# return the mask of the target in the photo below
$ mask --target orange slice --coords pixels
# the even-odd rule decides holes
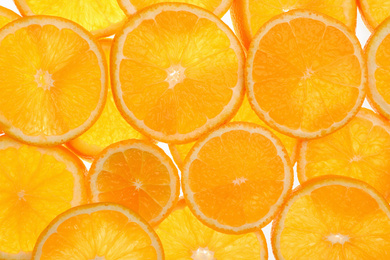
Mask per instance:
[[[51,148],[40,148],[19,143],[3,135],[0,139],[0,243],[0,259],[31,259],[31,253],[39,235],[49,223],[53,219],[62,212],[70,208],[87,202],[84,178],[86,171],[85,167],[81,161],[67,149],[61,147]]]
[[[20,16],[12,11],[4,7],[0,6],[0,28],[1,28],[10,22],[14,20],[16,20],[20,18]]]
[[[304,139],[317,138],[330,133],[342,127],[355,116],[363,102],[365,96],[366,74],[366,68],[362,50],[359,42],[355,35],[343,24],[332,18],[320,14],[302,10],[294,10],[276,17],[262,27],[252,43],[248,55],[246,73],[246,81],[248,89],[248,98],[258,116],[272,127],[287,135]]]
[[[358,179],[366,182],[378,190],[390,202],[390,162],[388,158],[390,158],[390,124],[378,115],[367,109],[362,108],[354,119],[341,129],[331,134],[321,138],[302,142],[299,150],[298,161],[298,176],[301,183],[318,176],[329,175],[341,175]]]
[[[255,231],[269,223],[275,215],[293,186],[293,172],[287,152],[278,138],[267,129],[250,123],[237,122],[225,125],[198,141],[187,156],[182,171],[182,183],[183,193],[189,207],[196,217],[206,225],[218,231],[226,233],[239,234]]]
[[[390,45],[390,19],[388,19],[378,27],[376,31],[372,35],[365,48],[367,58],[368,76],[368,99],[372,107],[388,119],[390,119],[390,95],[389,91],[390,87],[390,51],[389,53]]]
[[[119,4],[125,13],[130,16],[134,14],[138,11],[149,6],[154,4],[161,3],[176,2],[185,3],[198,6],[216,14],[217,16],[222,17],[228,10],[232,4],[233,0],[118,0]]]
[[[159,225],[156,231],[161,240],[164,250],[166,260],[189,259],[240,259],[263,260],[268,259],[268,254],[266,241],[263,232],[260,230],[255,233],[251,233],[240,235],[231,235],[218,232],[204,225],[194,216],[186,205],[185,201],[181,199],[174,211]]]
[[[339,176],[331,176],[325,178],[321,177],[304,184],[293,193],[287,201],[284,208],[273,225],[272,238],[272,244],[275,257],[278,260],[308,259],[312,260],[333,259],[372,259],[383,260],[388,259],[390,244],[390,207],[384,198],[372,187],[361,181]]]
[[[357,6],[355,0],[286,0],[282,1],[278,0],[241,0],[239,1],[234,1],[231,10],[231,14],[232,20],[235,30],[239,36],[246,48],[248,48],[257,31],[268,21],[275,16],[296,9],[304,9],[323,13],[332,17],[344,23],[353,31],[355,31],[357,16]]]
[[[88,30],[97,37],[109,36],[113,34],[122,27],[126,19],[126,16],[118,5],[117,0],[54,0],[15,0],[15,3],[20,12],[23,16],[42,15],[47,15],[61,17],[71,20],[79,24]]]
[[[365,24],[370,31],[374,32],[377,27],[385,20],[389,17],[390,17],[390,6],[388,0],[357,0],[360,12],[362,13],[362,17]]]
[[[107,101],[104,110],[95,124],[87,131],[79,137],[68,142],[67,146],[73,150],[77,154],[87,159],[93,159],[105,148],[111,144],[124,140],[131,139],[145,139],[145,137],[133,128],[126,122],[117,109],[115,104],[111,90],[111,87],[108,88]],[[112,40],[110,39],[101,39],[100,43],[107,59],[109,59]]]
[[[290,157],[292,164],[295,164],[296,158],[296,153],[298,144],[298,140],[294,138],[284,135],[278,132],[271,128],[267,125],[261,120],[259,118],[252,109],[246,97],[244,100],[240,108],[237,113],[231,121],[234,122],[240,121],[244,122],[248,122],[257,124],[267,128],[279,138],[286,149]],[[186,156],[195,143],[195,142],[186,144],[178,145],[169,144],[169,148],[171,152],[173,158],[180,169],[182,168],[183,162]]]
[[[63,143],[78,136],[87,130],[97,119],[103,109],[106,98],[106,64],[103,52],[93,36],[80,26],[68,20],[56,17],[40,16],[33,16],[19,19],[4,26],[0,31],[0,105],[0,123],[5,133],[24,142],[42,146],[51,146]]]
[[[244,59],[244,53],[239,41],[231,30],[218,18],[205,10],[195,6],[179,3],[167,3],[155,5],[143,10],[132,16],[121,32],[116,35],[111,56],[111,74],[114,98],[119,109],[129,123],[142,133],[150,138],[169,143],[187,143],[195,140],[205,133],[229,120],[238,109],[244,96],[243,79]]]
[[[92,202],[113,202],[121,204],[135,211],[142,217],[152,225],[155,225],[163,220],[172,210],[178,199],[180,192],[180,182],[177,170],[171,160],[164,152],[164,151],[154,144],[138,140],[127,140],[109,146],[96,158],[92,165],[87,178]]]
[[[157,235],[151,227],[141,218],[137,214],[126,208],[117,204],[105,203],[98,203],[94,204],[80,206],[69,210],[63,213],[53,220],[47,228],[42,232],[34,249],[33,260],[72,259],[105,259],[109,260],[113,259],[152,260],[163,260],[164,257],[161,243]]]

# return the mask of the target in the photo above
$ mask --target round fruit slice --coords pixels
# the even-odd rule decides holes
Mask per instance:
[[[282,1],[278,0],[241,0],[239,1],[234,1],[231,11],[231,15],[234,27],[245,47],[248,48],[257,31],[268,21],[275,16],[294,9],[304,9],[323,13],[332,17],[346,24],[352,31],[355,31],[357,16],[356,0],[286,0]]]
[[[178,2],[185,3],[198,6],[203,8],[215,14],[221,18],[228,10],[232,4],[233,0],[118,0],[119,4],[127,15],[130,16],[142,9],[151,5],[159,3],[174,2]]]
[[[70,208],[87,202],[84,178],[86,170],[82,162],[72,153],[63,147],[49,148],[40,148],[19,143],[3,135],[0,139],[0,252],[0,259],[22,259],[29,260],[35,243],[39,235],[49,223],[53,219],[62,212]]]
[[[238,234],[254,231],[268,224],[276,214],[292,187],[293,181],[293,172],[287,152],[278,138],[267,129],[250,123],[238,122],[225,125],[198,141],[191,150],[185,160],[182,172],[182,183],[183,193],[189,207],[196,217],[206,225],[220,232]]]
[[[372,35],[366,46],[367,63],[368,71],[368,99],[373,108],[388,119],[390,119],[390,91],[389,93],[390,85],[390,51],[389,53],[390,45],[390,18],[380,25]]]
[[[366,68],[362,50],[359,42],[355,35],[343,24],[332,18],[305,10],[294,10],[276,17],[262,27],[251,44],[248,55],[246,74],[246,81],[248,89],[248,98],[252,106],[259,117],[272,127],[287,135],[304,139],[317,138],[330,133],[342,127],[355,116],[362,104],[365,96],[366,76]]]
[[[244,96],[244,87],[243,73],[245,56],[239,41],[226,24],[212,14],[201,8],[191,5],[179,3],[167,3],[154,5],[139,12],[132,16],[121,32],[115,36],[111,57],[111,74],[114,98],[119,109],[127,121],[139,131],[150,138],[169,143],[187,143],[195,140],[205,133],[229,120],[237,111]]]
[[[158,227],[156,232],[161,240],[164,250],[166,260],[189,259],[240,259],[263,260],[268,259],[268,254],[266,241],[263,233],[260,229],[257,232],[240,235],[231,235],[218,232],[204,225],[194,216],[186,205],[184,199],[181,199],[175,209]]]
[[[272,236],[272,245],[276,260],[291,260],[300,259],[304,260],[337,259],[388,259],[390,244],[390,208],[388,202],[374,189],[366,183],[349,178],[338,176],[331,176],[314,179],[304,184],[291,195],[273,225]]]
[[[93,159],[105,148],[111,144],[124,140],[131,139],[145,139],[145,137],[133,128],[126,122],[117,109],[115,104],[111,90],[111,86],[108,89],[107,101],[104,110],[95,124],[87,131],[79,137],[68,142],[67,146],[73,150],[77,154],[86,159]],[[112,39],[103,39],[99,41],[107,59],[109,59],[110,54],[110,50],[112,43]]]
[[[8,9],[1,6],[0,7],[0,28],[1,28],[10,22],[17,19],[22,18],[19,15]]]
[[[388,0],[358,0],[358,4],[361,14],[362,12],[362,17],[365,24],[370,31],[374,32],[377,27],[385,20],[389,17],[390,17],[390,7],[389,3],[390,3]]]
[[[104,106],[107,91],[106,80],[106,64],[103,52],[93,36],[80,26],[68,20],[56,17],[40,16],[33,16],[19,19],[4,26],[0,31],[0,105],[0,123],[5,133],[21,141],[41,146],[51,146],[63,143],[78,136],[87,130],[96,121]]]
[[[236,122],[240,121],[243,122],[248,122],[257,124],[267,128],[279,138],[289,154],[292,165],[295,164],[296,158],[296,153],[298,144],[298,140],[294,138],[284,135],[278,132],[271,128],[262,121],[259,118],[252,109],[246,97],[244,100],[240,108],[237,113],[231,121]],[[186,144],[178,145],[169,144],[169,148],[171,152],[173,158],[180,169],[181,169],[185,158],[192,147],[196,143],[194,142]]]
[[[98,203],[94,204],[80,206],[69,210],[56,217],[45,230],[41,234],[34,249],[33,260],[72,259],[104,259],[163,260],[164,258],[161,242],[155,232],[140,216],[128,209],[117,204],[107,203]]]
[[[142,217],[152,225],[155,225],[164,219],[172,210],[178,199],[180,192],[180,182],[177,170],[171,160],[164,152],[164,151],[154,144],[139,140],[127,140],[109,146],[95,159],[87,176],[90,192],[92,202],[113,202],[121,204],[135,211]]]
[[[40,15],[47,15],[61,17],[71,20],[79,24],[88,30],[97,37],[109,36],[115,33],[124,24],[126,17],[116,0],[54,0],[15,0],[15,4],[23,16]]]
[[[362,108],[354,119],[341,129],[331,134],[321,138],[302,142],[299,150],[298,161],[298,176],[301,183],[318,176],[329,175],[341,175],[358,179],[366,182],[375,188],[390,202],[390,124],[372,111]]]

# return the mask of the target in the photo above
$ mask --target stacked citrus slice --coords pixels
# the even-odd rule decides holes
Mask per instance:
[[[0,28],[1,28],[8,23],[12,21],[20,18],[21,17],[12,11],[8,9],[1,6],[0,7]]]
[[[359,8],[363,16],[363,19],[367,27],[372,31],[374,31],[386,18],[390,17],[390,5],[388,0],[358,0]]]

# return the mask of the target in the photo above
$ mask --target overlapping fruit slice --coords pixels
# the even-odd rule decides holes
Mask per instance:
[[[131,17],[120,33],[116,35],[113,46],[111,58],[111,73],[114,98],[119,109],[129,123],[142,133],[147,136],[160,141],[171,143],[187,143],[195,140],[205,133],[229,120],[238,109],[244,96],[243,80],[244,58],[244,53],[239,41],[231,30],[219,19],[214,15],[201,8],[191,5],[179,3],[166,3],[156,5],[142,10]]]
[[[72,153],[63,147],[49,148],[39,148],[22,144],[2,135],[0,139],[0,243],[0,259],[22,259],[29,260],[35,243],[39,235],[45,228],[57,215],[70,208],[87,202],[87,196],[85,187],[84,176],[86,170],[82,162]]]
[[[20,16],[12,11],[2,6],[0,6],[0,28],[1,28],[7,24],[12,21],[20,18]]]
[[[246,71],[247,76],[248,98],[259,117],[272,127],[287,135],[305,139],[317,138],[330,133],[342,127],[355,116],[363,102],[365,94],[366,76],[366,68],[362,50],[359,42],[355,35],[342,23],[334,19],[321,14],[303,10],[294,10],[276,17],[262,27],[252,43],[248,55]]]
[[[293,183],[293,176],[291,164],[286,150],[278,138],[267,129],[250,123],[237,122],[228,124],[210,133],[195,144],[186,158],[182,171],[182,185],[184,196],[191,211],[206,225],[221,232],[239,234],[257,230],[270,222],[275,215],[290,191]]]
[[[362,14],[363,21],[364,21],[369,30],[373,31],[385,20],[389,17],[390,17],[390,2],[387,0],[358,0],[358,2],[359,8]]]
[[[260,229],[257,232],[240,235],[231,235],[218,232],[202,224],[192,213],[186,205],[184,199],[181,199],[174,211],[157,227],[156,232],[161,240],[164,249],[165,259],[169,260],[186,259],[197,259],[201,260],[206,259],[240,259],[263,260],[268,259],[268,254],[266,241],[263,233]]]

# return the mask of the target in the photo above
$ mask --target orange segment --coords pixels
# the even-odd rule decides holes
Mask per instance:
[[[1,28],[10,22],[14,20],[16,20],[20,18],[20,16],[12,11],[2,6],[0,6],[0,28]]]
[[[298,176],[301,183],[318,176],[327,175],[341,175],[358,179],[366,182],[378,190],[386,199],[390,201],[390,163],[388,159],[390,156],[390,124],[372,111],[362,108],[354,119],[341,129],[331,134],[321,138],[302,142],[299,151],[298,158]]]
[[[275,258],[287,260],[304,259],[316,260],[325,259],[348,259],[352,260],[373,259],[383,260],[388,259],[388,250],[390,246],[390,207],[384,198],[375,190],[364,182],[340,176],[331,176],[309,181],[296,190],[290,197],[273,225],[272,238],[272,244]]]
[[[377,27],[385,20],[390,16],[390,6],[388,1],[386,0],[357,0],[360,12],[362,13],[362,17],[365,24],[370,31],[374,32]]]
[[[182,171],[182,186],[184,195],[190,209],[205,225],[222,232],[239,234],[257,230],[270,222],[292,187],[293,177],[292,169],[287,152],[277,137],[265,128],[249,123],[238,122],[228,124],[210,133],[195,144],[186,158]]]
[[[33,260],[70,259],[81,259],[85,260],[96,259],[103,259],[107,260],[122,259],[143,260],[147,259],[154,260],[163,260],[164,258],[161,243],[153,229],[141,218],[137,214],[126,208],[117,204],[105,203],[96,203],[77,207],[69,210],[61,214],[55,219],[50,224],[41,234],[34,249]]]
[[[79,24],[88,30],[97,37],[109,36],[113,34],[118,30],[119,30],[126,20],[126,16],[118,5],[117,0],[106,0],[102,1],[98,0],[15,0],[15,3],[20,12],[24,16],[41,15],[45,15],[61,17],[71,20]]]
[[[126,122],[117,109],[115,104],[111,90],[111,86],[108,89],[107,101],[104,109],[98,120],[90,129],[79,137],[68,142],[67,145],[69,147],[79,155],[88,159],[92,159],[98,155],[102,150],[111,144],[124,140],[131,139],[145,139],[145,137],[133,128]],[[100,43],[108,61],[109,59],[112,42],[111,39],[102,39]]]
[[[166,259],[168,260],[187,259],[243,259],[264,260],[268,259],[268,254],[266,241],[263,232],[260,230],[254,233],[250,233],[241,235],[231,235],[218,232],[202,224],[192,213],[186,205],[185,201],[181,199],[174,211],[159,225],[156,231],[162,242]]]
[[[289,136],[306,139],[316,138],[332,132],[340,128],[353,118],[362,104],[365,96],[366,70],[362,49],[358,40],[345,25],[332,18],[304,10],[296,10],[281,15],[268,22],[258,33],[251,45],[248,55],[246,71],[246,81],[248,89],[248,98],[258,116],[275,129]]]
[[[80,26],[67,20],[56,17],[35,16],[20,19],[5,26],[0,32],[0,122],[5,133],[19,140],[36,145],[51,146],[66,142],[87,130],[96,120],[104,106],[107,91],[106,84],[106,65],[102,50],[94,38]]]
[[[3,135],[0,139],[0,255],[0,259],[31,259],[31,253],[38,237],[50,221],[60,213],[70,208],[87,202],[84,178],[86,170],[82,162],[74,155],[63,147],[49,148],[39,148],[19,143]]]
[[[115,37],[111,59],[113,65],[111,69],[114,98],[119,109],[127,121],[143,134],[156,140],[172,143],[187,143],[195,140],[205,133],[227,121],[237,110],[244,96],[243,77],[244,53],[238,40],[231,30],[220,20],[212,14],[195,6],[177,3],[157,4],[144,10],[131,17],[121,33]]]
[[[231,16],[235,30],[247,49],[259,29],[268,21],[275,16],[276,16],[294,9],[303,9],[323,13],[336,19],[347,25],[353,32],[355,30],[357,15],[357,9],[355,0],[282,0],[242,0],[238,1],[234,1],[231,11]]]
[[[142,217],[152,225],[155,225],[164,219],[171,211],[178,199],[180,192],[180,182],[177,170],[168,156],[160,148],[153,144],[145,141],[135,140],[128,140],[113,144],[106,148],[94,161],[87,177],[92,202],[113,202],[121,204],[135,211]]]

